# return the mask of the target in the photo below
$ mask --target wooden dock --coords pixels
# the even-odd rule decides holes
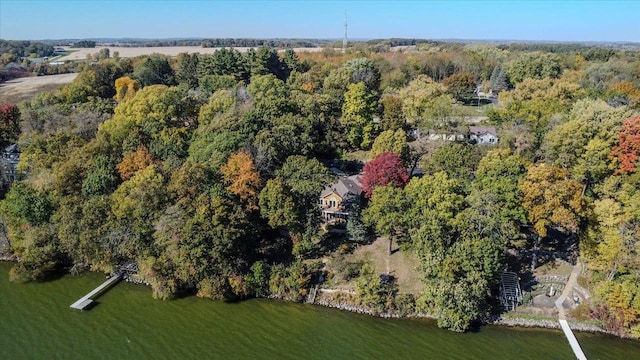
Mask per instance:
[[[80,310],[84,310],[90,307],[94,303],[94,299],[103,293],[120,280],[122,279],[122,272],[113,276],[107,280],[99,286],[83,297],[77,301],[70,305],[71,308]]]
[[[576,338],[568,324],[563,304],[572,290],[577,281],[577,278],[581,271],[581,267],[578,261],[572,270],[572,271],[568,281],[560,297],[554,302],[558,310],[559,321],[561,328],[565,335],[574,354],[578,360],[587,360],[587,359]]]

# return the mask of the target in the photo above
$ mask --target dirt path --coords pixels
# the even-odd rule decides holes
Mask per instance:
[[[559,318],[561,320],[566,320],[566,314],[565,309],[563,305],[564,302],[569,296],[577,282],[577,279],[582,270],[582,267],[579,260],[573,268],[569,278],[560,297],[556,300],[555,304],[558,310]]]

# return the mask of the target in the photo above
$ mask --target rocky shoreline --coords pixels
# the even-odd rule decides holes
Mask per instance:
[[[422,318],[436,320],[436,316],[425,313],[417,313],[401,314],[394,312],[380,312],[354,304],[354,303],[344,299],[336,300],[330,298],[324,297],[317,300],[312,304],[366,315],[384,318]],[[512,327],[538,328],[551,329],[560,329],[560,323],[556,320],[549,319],[511,318],[504,318],[500,316],[496,316],[486,321],[487,324]],[[630,338],[630,337],[612,333],[595,325],[578,322],[570,321],[569,324],[572,330],[583,332],[596,333],[603,333],[616,336],[622,338]]]

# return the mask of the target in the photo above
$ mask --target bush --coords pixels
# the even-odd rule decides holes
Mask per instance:
[[[250,273],[245,275],[245,281],[247,285],[247,292],[256,296],[257,297],[265,297],[269,295],[269,284],[271,269],[269,265],[263,261],[258,261],[251,266]]]
[[[358,304],[366,306],[376,312],[381,312],[394,308],[394,299],[396,291],[394,278],[388,277],[383,280],[375,271],[373,265],[369,263],[365,263],[362,267],[360,272],[360,276],[356,281],[355,287],[356,293],[356,300]]]
[[[331,262],[331,266],[336,276],[336,281],[343,281],[347,282],[359,276],[364,263],[363,261],[355,261],[351,262],[347,260],[343,257],[337,257]]]
[[[400,294],[395,299],[395,306],[400,316],[405,316],[416,313],[416,300],[413,294]]]
[[[269,281],[269,289],[270,293],[282,298],[293,301],[302,301],[307,294],[311,276],[305,264],[300,261],[296,261],[286,268],[283,264],[279,264],[272,267],[271,275]]]

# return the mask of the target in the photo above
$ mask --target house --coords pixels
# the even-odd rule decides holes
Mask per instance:
[[[362,175],[354,175],[350,176],[340,176],[336,182],[326,187],[320,194],[320,203],[323,220],[327,222],[342,222],[347,219],[349,212],[349,204],[351,200],[360,199],[362,192],[363,194],[361,179]]]
[[[461,130],[455,129],[449,132],[443,131],[438,131],[431,129],[425,132],[424,132],[419,129],[413,129],[407,134],[411,137],[415,139],[424,139],[431,142],[440,141],[461,141],[465,140],[465,136]]]
[[[495,127],[485,126],[469,126],[469,140],[474,142],[478,144],[494,144],[498,142],[499,138],[496,131]]]
[[[461,126],[461,127],[450,129],[446,131],[429,130],[425,133],[418,129],[414,129],[408,134],[416,139],[423,139],[430,142],[459,141],[468,141],[477,144],[493,144],[497,143],[499,139],[495,127],[487,126]]]

